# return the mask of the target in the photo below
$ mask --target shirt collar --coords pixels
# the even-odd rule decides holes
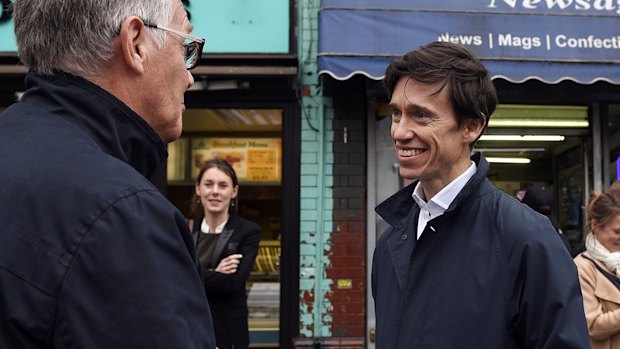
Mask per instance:
[[[412,194],[418,181],[416,181],[397,192],[378,205],[375,209],[376,213],[380,216],[392,227],[402,227],[409,222],[407,219],[412,212],[412,206],[419,207],[413,198]],[[457,196],[450,205],[456,206],[464,204],[475,192],[477,193],[482,189],[486,192],[495,190],[488,180],[487,176],[489,169],[489,164],[481,153],[475,153],[471,156],[471,160],[476,164],[477,168],[474,175],[461,190]]]
[[[430,210],[434,205],[439,206],[442,214],[449,206],[470,179],[475,175],[477,168],[476,164],[472,161],[469,168],[430,199],[428,203],[423,199],[424,196],[423,189],[420,182],[417,183],[412,195],[413,198],[420,207]]]
[[[206,221],[207,220],[203,218],[201,225],[201,232],[206,234],[209,233],[209,227]],[[215,228],[215,234],[220,234],[224,229],[224,228],[228,221],[228,219]]]

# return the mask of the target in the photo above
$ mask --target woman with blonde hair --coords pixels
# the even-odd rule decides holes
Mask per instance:
[[[592,193],[587,210],[587,230],[585,242],[586,250],[574,258],[578,269],[583,298],[585,314],[589,332],[592,349],[620,349],[620,182],[616,181],[608,192]]]

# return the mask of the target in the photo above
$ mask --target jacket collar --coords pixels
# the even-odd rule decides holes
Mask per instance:
[[[407,223],[407,217],[415,204],[412,194],[415,187],[419,181],[415,181],[378,205],[375,209],[376,213],[380,215],[391,226],[397,228],[401,227]],[[472,194],[486,178],[486,175],[489,169],[489,164],[486,160],[480,153],[476,153],[470,158],[477,164],[477,170],[473,177],[468,182],[459,193],[446,211],[446,213],[453,211],[460,203],[468,199]]]
[[[409,281],[409,273],[410,259],[417,242],[415,237],[417,226],[419,208],[412,196],[413,191],[418,182],[418,180],[398,192],[376,207],[376,211],[388,223],[394,228],[393,233],[387,236],[387,248],[391,261],[393,265],[398,284],[402,292],[406,291]],[[457,195],[443,215],[439,219],[443,217],[449,212],[453,211],[458,206],[460,202],[466,201],[477,190],[486,178],[489,166],[485,159],[479,154],[475,154],[471,159],[477,164],[477,170],[474,175]],[[424,239],[425,235],[421,237]]]
[[[21,99],[21,103],[31,103],[78,127],[97,143],[104,152],[129,164],[148,179],[154,172],[167,159],[167,151],[166,146],[157,133],[136,113],[120,100],[102,88],[82,78],[61,72],[48,76],[44,76],[31,71],[26,74],[26,85],[28,89]]]
[[[222,232],[219,237],[212,256],[211,265],[217,266],[220,260],[225,257],[223,254],[226,246],[231,237],[235,230],[235,229],[228,226],[228,223]]]

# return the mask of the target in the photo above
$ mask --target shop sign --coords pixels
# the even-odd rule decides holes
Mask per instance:
[[[282,159],[281,138],[192,138],[191,146],[192,178],[197,178],[200,167],[208,160],[214,158],[222,158],[231,164],[237,175],[239,182],[244,183],[280,183],[282,171]]]
[[[571,15],[620,16],[620,1],[616,0],[444,0],[440,1],[434,0],[321,0],[322,8],[362,9],[371,10],[381,9],[429,11],[487,12],[496,13],[522,13],[552,15]]]
[[[386,0],[387,5],[380,8],[364,7],[382,5],[381,1],[356,0],[354,5],[350,0],[324,0],[320,16],[321,37],[319,50],[321,55],[332,56],[349,56],[394,57],[436,40],[463,44],[474,49],[482,59],[493,60],[606,63],[620,63],[620,0],[496,0],[441,1],[429,0],[406,1]],[[341,33],[330,38],[327,33]]]

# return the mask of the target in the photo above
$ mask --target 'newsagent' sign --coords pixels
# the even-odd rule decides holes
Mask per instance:
[[[395,57],[436,40],[463,44],[472,48],[482,58],[488,60],[542,61],[557,62],[620,63],[620,0],[427,0],[323,0],[319,25],[320,35],[319,56],[376,57]]]

